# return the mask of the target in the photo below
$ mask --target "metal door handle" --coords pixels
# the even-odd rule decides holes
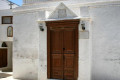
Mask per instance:
[[[65,48],[62,49],[65,50]]]

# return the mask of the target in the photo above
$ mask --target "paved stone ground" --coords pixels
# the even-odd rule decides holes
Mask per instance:
[[[12,72],[0,72],[0,80],[20,80],[18,79],[13,79]]]
[[[2,72],[0,72],[0,80],[13,80],[12,75],[12,73]]]

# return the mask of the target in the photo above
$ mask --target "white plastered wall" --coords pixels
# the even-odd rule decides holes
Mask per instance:
[[[79,26],[79,73],[78,80],[90,80],[91,74],[90,75],[91,71],[91,54],[92,56],[91,49],[91,30],[90,21],[88,21],[81,20],[81,22]],[[83,32],[84,32],[81,28],[81,25],[82,21],[86,22],[85,23],[85,26],[86,30],[84,31],[87,31],[89,33],[88,36],[90,38],[85,39],[87,38],[81,38],[80,34]]]
[[[42,23],[43,25],[44,31],[40,31],[39,34],[40,38],[39,36],[39,43],[40,41],[39,48],[39,70],[38,74],[39,72],[38,79],[39,80],[47,80],[47,28],[45,22],[39,22],[39,24]]]
[[[14,31],[14,38],[13,42],[14,40],[13,49],[14,54],[13,57],[13,74],[14,78],[23,79],[28,79],[37,80],[38,78],[38,69],[39,61],[41,60],[43,61],[41,57],[43,57],[43,56],[40,55],[40,53],[43,54],[45,54],[43,50],[45,50],[45,48],[41,49],[38,48],[40,47],[42,48],[42,46],[44,42],[43,41],[45,40],[38,40],[43,38],[38,38],[40,37],[44,37],[42,33],[40,35],[39,33],[40,29],[39,28],[38,21],[37,23],[38,18],[45,18],[45,16],[43,15],[45,15],[44,11],[39,11],[37,12],[20,13],[15,13],[14,16],[14,20],[15,24],[13,25],[15,26]],[[44,66],[43,63],[42,66]],[[41,56],[40,58],[39,55]]]
[[[120,80],[120,49],[120,31],[120,6],[118,3],[117,5],[113,5],[99,6],[91,7],[90,10],[90,16],[91,16],[93,21],[92,30],[92,61],[92,75],[91,80]]]

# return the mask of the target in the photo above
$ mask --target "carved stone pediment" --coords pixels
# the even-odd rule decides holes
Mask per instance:
[[[74,12],[67,7],[64,3],[60,3],[56,8],[50,15],[48,18],[49,19],[56,19],[67,18],[71,18],[78,17]]]

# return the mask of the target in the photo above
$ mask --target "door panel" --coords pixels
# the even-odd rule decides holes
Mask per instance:
[[[50,34],[51,40],[50,41],[51,43],[50,47],[51,45],[51,52],[50,50],[51,54],[51,78],[59,79],[63,79],[63,63],[62,48],[62,42],[63,44],[62,39],[63,34],[62,30],[58,29],[52,29],[50,32],[52,33]]]
[[[1,49],[0,52],[0,68],[3,67],[2,62],[2,53],[3,53]]]
[[[74,60],[75,61],[74,59],[75,55],[74,57],[75,51],[75,29],[71,28],[66,28],[68,29],[64,29],[64,37],[63,35],[64,39],[64,42],[63,40],[65,50],[64,51],[64,78],[65,80],[70,79],[68,80],[72,79],[73,80],[74,78],[74,64],[75,66],[74,62],[75,64]]]
[[[75,46],[74,42],[75,44],[75,39],[74,41],[75,37],[74,38],[75,35],[74,30],[76,29],[72,29],[66,28],[68,29],[64,29],[64,34],[63,38],[64,36],[64,41],[63,42],[65,50],[64,49],[64,54],[68,54],[66,53],[71,54],[73,53],[74,55],[75,49],[74,51]]]
[[[51,45],[50,44],[51,48],[50,51],[51,49],[51,54],[61,54],[62,52],[62,43],[61,45],[62,41],[62,30],[56,29],[52,29],[50,32],[51,41],[50,39]]]
[[[70,79],[68,80],[72,79],[73,80],[74,78],[74,54],[64,54],[64,78],[65,80]]]
[[[7,49],[0,49],[0,68],[5,67],[7,67]]]
[[[51,59],[51,78],[59,79],[63,79],[63,56],[60,54],[52,54]]]
[[[7,49],[3,49],[3,67],[7,67]]]

